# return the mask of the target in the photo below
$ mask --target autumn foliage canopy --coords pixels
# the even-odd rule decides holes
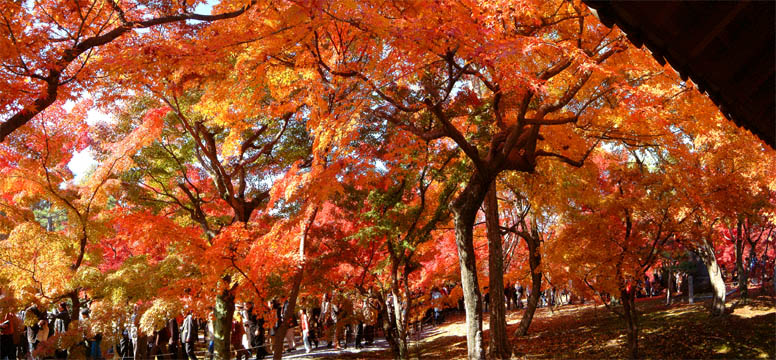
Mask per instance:
[[[116,343],[122,330],[110,325],[139,311],[141,329],[150,334],[186,307],[204,319],[219,301],[255,302],[257,312],[272,317],[266,301],[292,295],[298,306],[309,306],[327,291],[385,300],[390,294],[411,303],[402,318],[412,322],[434,305],[428,294],[432,288],[459,283],[449,304],[466,297],[467,324],[476,328],[480,291],[495,281],[487,270],[498,263],[507,282],[529,284],[532,273],[541,273],[550,284],[602,302],[604,292],[616,297],[657,268],[709,243],[722,267],[734,268],[738,238],[743,254],[773,259],[776,212],[776,153],[754,136],[725,119],[710,100],[668,66],[660,66],[646,49],[635,48],[618,28],[606,28],[580,1],[414,1],[242,0],[165,2],[140,0],[46,1],[1,1],[0,7],[0,283],[12,309],[89,300],[93,313],[92,330]],[[486,227],[482,206],[488,191],[496,192],[496,228]],[[95,160],[91,170],[76,174],[70,167],[77,153],[88,153]],[[542,258],[537,268],[530,264],[527,242],[535,240]],[[489,251],[494,228],[504,253],[496,260]],[[467,340],[471,359],[479,357],[474,333]]]

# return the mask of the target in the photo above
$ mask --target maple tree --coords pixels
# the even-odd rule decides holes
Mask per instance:
[[[111,220],[112,195],[116,190],[116,182],[111,180],[108,174],[96,172],[86,181],[78,184],[67,166],[74,152],[84,149],[91,141],[87,133],[88,127],[85,122],[85,111],[90,104],[79,104],[70,112],[65,111],[60,104],[47,111],[17,137],[2,147],[3,175],[2,185],[4,213],[4,226],[9,237],[3,246],[3,257],[7,263],[16,267],[14,281],[18,290],[23,291],[45,303],[50,303],[64,298],[72,300],[73,308],[79,310],[79,289],[90,287],[90,277],[100,263],[100,253],[91,248],[107,233],[106,222]],[[49,211],[64,211],[65,218],[55,226],[52,221],[54,214],[47,215],[45,228],[35,220],[35,208],[42,200],[47,202]],[[121,160],[127,156],[126,150],[116,148],[113,156],[103,168],[117,169],[122,166]],[[36,250],[31,251],[20,245],[28,241]]]
[[[491,300],[489,358],[509,358],[503,278],[531,282],[531,297],[515,336],[528,332],[542,288],[572,281],[579,295],[607,294],[621,301],[632,356],[638,356],[639,320],[633,287],[661,258],[689,250],[699,253],[712,276],[714,313],[723,314],[726,300],[720,265],[735,261],[742,295],[746,298],[748,267],[745,259],[769,252],[774,226],[774,152],[724,120],[714,104],[645,51],[631,46],[621,31],[604,27],[580,1],[221,1],[212,8],[215,15],[197,15],[194,9],[205,2],[107,1],[33,1],[0,4],[0,82],[4,123],[0,124],[1,273],[19,299],[49,304],[67,297],[79,308],[80,294],[90,297],[94,314],[88,325],[109,340],[118,341],[117,329],[108,325],[137,311],[141,331],[149,335],[186,305],[204,319],[210,307],[215,307],[216,357],[229,358],[230,329],[236,302],[260,299],[256,311],[272,319],[265,304],[269,298],[288,297],[289,303],[273,342],[275,359],[282,355],[282,340],[298,302],[337,289],[336,301],[370,296],[387,321],[383,325],[396,357],[409,358],[408,326],[436,303],[425,295],[442,281],[459,282],[466,310],[467,354],[472,360],[486,357],[481,296],[486,286]],[[74,153],[89,148],[99,165],[77,183],[68,167]],[[114,121],[86,124],[88,110],[97,107],[116,116]],[[66,112],[64,100],[76,100],[88,91],[93,102],[80,102]]]
[[[3,2],[0,8],[2,46],[0,76],[3,92],[1,107],[8,116],[0,126],[0,141],[4,141],[11,133],[28,122],[55,102],[62,92],[61,100],[76,98],[79,89],[88,88],[92,85],[94,76],[100,73],[100,66],[94,66],[94,59],[101,56],[99,48],[123,37],[138,37],[143,35],[137,30],[192,20],[207,22],[237,17],[246,11],[257,2],[239,3],[236,9],[213,15],[195,14],[193,10],[199,2],[189,2],[164,4],[152,1],[128,1],[94,0],[90,1],[35,1],[31,3],[13,2]],[[124,52],[124,62],[130,55]]]
[[[552,263],[548,264],[541,262],[546,255],[541,244],[553,244],[558,220],[558,215],[561,211],[557,205],[565,202],[569,187],[573,189],[576,184],[571,185],[565,180],[561,189],[554,187],[553,183],[541,171],[536,174],[511,174],[504,179],[506,190],[501,193],[505,210],[503,218],[507,223],[500,225],[505,235],[512,234],[518,240],[522,239],[527,250],[522,265],[511,271],[510,276],[525,283],[526,278],[530,279],[530,294],[527,299],[526,308],[515,334],[522,337],[527,334],[539,301],[542,285],[543,275]],[[557,176],[567,169],[557,168],[550,171]],[[515,256],[514,252],[521,249],[517,246],[512,246],[510,256]],[[528,269],[524,269],[527,262]],[[558,260],[555,264],[563,262]],[[547,164],[550,166],[558,164]]]
[[[392,338],[396,340],[396,350],[398,357],[404,359],[409,358],[409,335],[410,312],[413,306],[413,293],[410,289],[410,275],[419,268],[418,257],[423,256],[424,244],[432,239],[433,230],[448,217],[447,204],[454,190],[455,183],[445,179],[444,169],[456,156],[456,151],[448,154],[430,154],[428,149],[409,150],[406,154],[416,156],[424,161],[429,161],[431,157],[445,157],[439,169],[430,164],[410,166],[403,161],[397,163],[385,162],[386,171],[394,174],[394,182],[386,185],[384,190],[373,190],[367,198],[370,210],[362,216],[371,224],[362,228],[354,236],[367,239],[371,238],[381,239],[388,255],[387,264],[389,288],[392,302],[387,310],[390,319],[394,319]],[[417,312],[423,313],[424,308]]]
[[[574,199],[571,211],[564,218],[563,232],[559,236],[566,240],[568,253],[564,252],[564,258],[575,265],[569,269],[596,292],[604,303],[608,305],[601,293],[618,294],[623,306],[622,311],[609,307],[625,318],[631,357],[638,358],[638,314],[634,300],[638,284],[644,278],[644,273],[656,263],[659,253],[668,240],[675,236],[679,226],[689,219],[696,210],[688,207],[682,202],[682,195],[674,185],[675,181],[664,169],[650,170],[626,159],[605,159],[612,165],[605,164],[597,179],[597,186],[591,186],[584,198]],[[582,254],[584,259],[578,258]]]
[[[628,47],[620,32],[602,27],[589,13],[572,3],[547,3],[530,8],[511,7],[505,12],[496,4],[488,6],[441,2],[421,7],[410,3],[395,7],[382,7],[378,4],[325,4],[323,17],[333,19],[333,24],[314,31],[309,48],[326,82],[336,77],[359,82],[367,91],[378,95],[377,110],[385,120],[404,127],[424,140],[448,139],[463,151],[471,163],[472,175],[453,204],[469,334],[467,338],[470,358],[483,358],[481,302],[472,241],[472,228],[478,209],[497,174],[507,170],[532,172],[540,158],[553,158],[579,167],[600,138],[639,142],[639,134],[647,130],[628,127],[640,124],[658,93],[631,95],[654,78],[649,70],[627,71],[637,64],[644,70],[656,65],[641,52]],[[625,118],[608,115],[634,107],[636,101],[643,109]],[[379,54],[378,58],[364,57],[367,53]]]

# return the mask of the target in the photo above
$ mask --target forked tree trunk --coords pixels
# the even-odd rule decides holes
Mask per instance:
[[[467,344],[468,358],[472,360],[484,359],[485,357],[482,339],[482,300],[477,277],[476,261],[473,243],[473,228],[478,210],[483,201],[488,187],[476,172],[470,179],[466,187],[453,203],[452,210],[454,215],[456,242],[461,273],[461,279],[466,317]]]
[[[391,350],[394,355],[394,358],[398,358],[400,352],[397,337],[398,339],[397,330],[395,327],[395,317],[392,311],[392,305],[387,307],[386,301],[382,301],[380,308],[381,313],[383,314],[382,318],[383,320],[381,325],[383,329],[383,332]]]
[[[525,336],[531,323],[539,300],[541,289],[542,274],[539,269],[541,262],[541,256],[539,246],[539,241],[538,236],[524,237],[527,244],[529,252],[529,263],[531,271],[531,293],[528,299],[525,312],[515,333],[516,336]],[[534,235],[538,235],[534,231]]]
[[[713,292],[713,299],[711,307],[711,315],[716,316],[723,315],[725,311],[726,290],[724,280],[721,273],[721,270],[718,264],[713,246],[704,238],[699,254],[708,271]]]
[[[503,278],[503,259],[498,208],[496,183],[493,181],[485,199],[485,206],[487,233],[489,250],[489,279],[490,301],[490,337],[488,354],[490,359],[508,359],[511,355],[511,350],[508,341],[506,331],[506,327]]]
[[[216,297],[214,328],[214,347],[215,359],[222,360],[226,360],[231,359],[230,352],[230,345],[232,321],[235,307],[234,300],[234,295],[228,290],[223,290],[223,292]]]

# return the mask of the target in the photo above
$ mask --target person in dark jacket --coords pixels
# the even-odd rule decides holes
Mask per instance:
[[[170,339],[170,332],[169,328],[165,326],[159,330],[155,331],[154,336],[154,340],[153,347],[149,355],[153,358],[155,355],[159,359],[168,359],[170,358],[167,346],[168,346]]]
[[[71,318],[68,312],[67,307],[67,303],[62,302],[54,312],[53,315],[54,320],[53,325],[53,330],[54,334],[64,333],[67,331]],[[66,359],[68,355],[67,349],[59,349],[59,348],[55,350],[55,357],[58,359]]]
[[[182,357],[180,353],[181,348],[180,343],[180,332],[176,318],[171,318],[167,323],[167,327],[170,335],[168,351],[174,359],[179,359]]]

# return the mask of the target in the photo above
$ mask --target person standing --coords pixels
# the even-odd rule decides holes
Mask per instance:
[[[46,319],[39,320],[37,325],[39,330],[37,332],[35,337],[34,342],[33,350],[36,349],[39,344],[44,342],[48,340],[50,330]],[[33,357],[37,359],[39,357]]]
[[[431,297],[434,304],[433,310],[434,318],[433,316],[434,325],[439,325],[441,322],[441,306],[439,302],[442,296],[441,292],[434,286],[431,291]]]
[[[189,311],[184,319],[181,332],[181,339],[183,343],[185,355],[187,359],[197,360],[194,350],[197,339],[197,328],[194,321],[191,311]]]
[[[241,314],[243,326],[245,330],[248,346],[249,352],[253,352],[251,350],[257,347],[258,323],[256,316],[253,312],[254,306],[252,302],[247,302],[244,306]]]
[[[170,334],[169,330],[167,326],[155,331],[153,347],[149,355],[152,357],[156,356],[157,360],[170,359],[167,347],[169,343],[170,339]]]
[[[67,303],[63,302],[58,305],[58,307],[53,314],[54,316],[54,334],[62,334],[66,332],[68,328],[71,319],[67,309]],[[55,351],[55,357],[58,359],[66,359],[68,355],[67,349],[63,349],[57,348]]]
[[[148,335],[139,329],[139,323],[140,317],[139,310],[139,306],[135,304],[133,314],[131,317],[131,321],[130,336],[132,340],[133,348],[133,356],[134,360],[149,359],[149,351]]]
[[[5,313],[0,322],[0,359],[4,360],[7,359],[16,359],[16,347],[14,343],[14,337],[17,323],[15,314],[9,309],[5,309]]]
[[[279,329],[280,325],[282,321],[282,307],[277,299],[272,299],[270,303],[270,308],[274,311],[275,315],[275,320],[273,325],[270,330],[270,338],[274,343],[274,337]]]
[[[310,334],[310,327],[306,309],[300,309],[299,314],[302,337],[305,349],[305,353],[309,353],[311,351]]]
[[[230,342],[235,352],[235,358],[239,360],[243,358],[248,359],[250,356],[249,352],[245,349],[244,349],[242,341],[244,333],[244,329],[242,323],[236,319],[233,319],[232,326]]]
[[[284,336],[286,341],[289,346],[286,351],[294,351],[296,346],[294,336],[294,329],[297,325],[296,322],[296,318],[294,314],[288,312],[288,308],[289,304],[288,299],[286,299],[283,304],[282,311],[283,315],[287,314],[291,317],[288,320],[288,324],[286,332]]]
[[[177,319],[173,317],[167,321],[167,326],[170,336],[169,341],[169,345],[168,350],[172,358],[177,359],[181,359],[180,352],[181,348],[180,343],[180,328],[179,330]]]
[[[208,343],[208,347],[209,359],[212,360],[214,356],[214,316],[213,312],[209,312],[208,319],[206,327]]]
[[[318,319],[319,326],[323,332],[324,339],[332,339],[333,335],[329,334],[330,331],[332,331],[331,326],[331,304],[328,299],[328,294],[324,293],[322,298],[320,316]],[[327,344],[327,348],[331,348],[333,345],[333,341],[329,340]]]
[[[330,314],[332,333],[332,342],[334,345],[334,349],[339,350],[340,346],[339,340],[341,336],[342,330],[342,326],[341,319],[339,315],[340,309],[338,305],[332,302],[330,305]]]
[[[364,313],[364,309],[367,305],[366,302],[366,298],[357,299],[358,303],[354,309],[355,331],[355,343],[354,345],[357,350],[363,347],[362,343],[365,337],[364,335],[365,325],[364,327],[365,320]]]
[[[368,296],[364,301],[364,338],[366,346],[371,346],[374,341],[374,337],[375,325],[377,322],[377,308],[380,307],[376,304],[377,300],[372,297],[372,290],[370,289]]]
[[[23,320],[25,324],[31,323],[34,325],[25,327],[28,346],[28,352],[31,357],[33,352],[37,347],[37,335],[40,330],[40,320],[43,320],[43,315],[36,305],[33,304],[26,309],[25,308]],[[46,329],[46,336],[48,333],[48,329]]]
[[[308,316],[308,320],[310,327],[310,340],[311,344],[314,344],[314,348],[318,349],[321,327],[318,320],[319,320],[321,314],[321,310],[320,306],[314,306],[311,313]]]

